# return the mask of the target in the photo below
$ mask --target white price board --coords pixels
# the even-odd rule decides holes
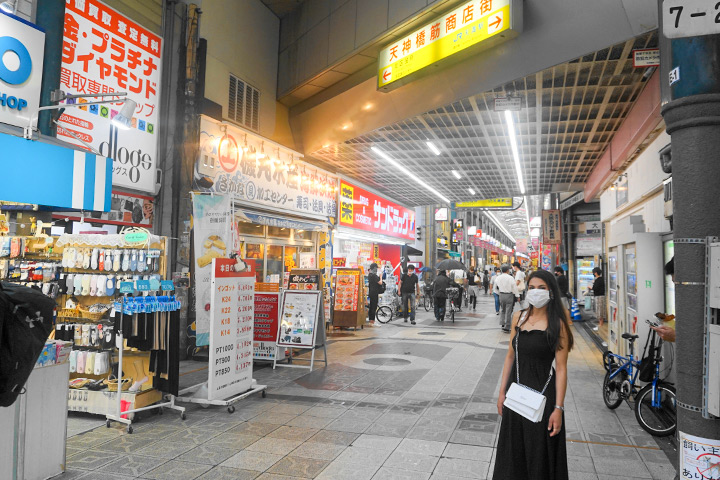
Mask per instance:
[[[212,286],[210,316],[209,370],[208,389],[208,400],[221,400],[246,392],[252,388],[253,358],[254,292],[255,274],[251,272],[237,272],[235,267],[238,263],[233,259],[215,258],[212,262]]]
[[[720,33],[720,2],[704,0],[663,0],[662,13],[663,33],[668,38],[680,38],[715,34]]]
[[[679,470],[681,479],[693,479],[716,480],[720,479],[720,440],[702,438],[679,432],[680,448],[680,461]]]
[[[278,346],[289,347],[311,348],[315,347],[315,340],[320,309],[321,291],[295,291],[289,290],[284,293],[279,327]]]

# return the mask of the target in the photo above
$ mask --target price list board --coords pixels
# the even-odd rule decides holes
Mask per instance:
[[[252,386],[253,360],[254,291],[255,275],[251,272],[237,272],[235,259],[213,258],[211,283],[212,289],[210,308],[210,330],[208,396],[208,400],[222,400],[250,390]]]

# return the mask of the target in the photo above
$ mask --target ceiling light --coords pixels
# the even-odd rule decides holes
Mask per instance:
[[[419,184],[434,194],[441,199],[446,203],[451,203],[450,200],[433,188],[389,156],[384,152],[378,148],[374,146],[370,147],[374,152],[397,168],[410,178],[414,180]]]
[[[11,14],[15,14],[16,10],[16,0],[7,0],[9,1],[2,2],[0,5],[0,10]]]
[[[514,237],[504,228],[493,214],[488,211],[487,211],[485,212],[484,212],[496,225],[502,232],[506,234],[513,243],[517,243]]]
[[[461,174],[456,170],[451,170],[451,173],[456,177],[454,178],[458,179],[458,180],[462,178]]]
[[[434,154],[439,156],[441,153],[440,151],[432,142],[428,141],[426,143],[429,148]]]
[[[477,194],[476,193],[472,188],[470,188],[468,189],[470,194],[473,195]]]
[[[369,110],[373,108],[373,104],[372,103],[368,103],[362,108],[365,110]]]
[[[507,110],[505,112],[505,117],[507,125],[514,162],[521,194],[525,195],[525,187],[524,185],[521,171],[519,154],[515,130],[512,113],[511,111]]]

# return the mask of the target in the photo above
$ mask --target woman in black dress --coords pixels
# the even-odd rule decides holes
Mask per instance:
[[[573,346],[573,337],[569,327],[568,315],[561,302],[561,298],[556,281],[552,274],[544,270],[538,270],[529,275],[527,297],[530,307],[515,314],[513,320],[514,337],[510,344],[505,360],[498,404],[498,412],[502,417],[493,480],[568,480],[568,474],[564,419],[564,402],[567,384],[567,357]],[[519,383],[541,392],[550,376],[550,380],[544,393],[546,397],[545,411],[540,422],[534,423],[504,406],[505,394],[511,383],[517,380],[515,351],[516,347],[519,367]]]

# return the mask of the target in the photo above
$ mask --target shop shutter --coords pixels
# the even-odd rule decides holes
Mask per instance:
[[[229,90],[228,113],[228,118],[234,122],[254,131],[259,131],[259,91],[247,83],[237,77],[230,75]]]

